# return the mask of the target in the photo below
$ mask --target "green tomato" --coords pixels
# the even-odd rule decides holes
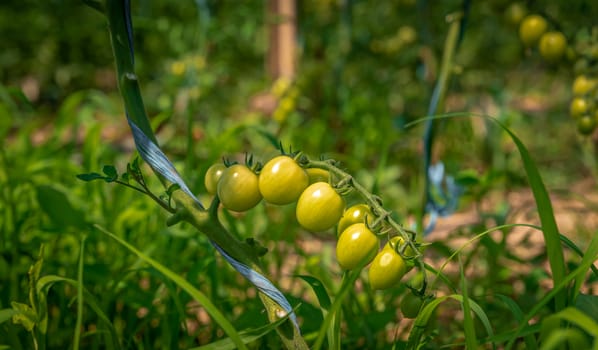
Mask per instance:
[[[403,259],[394,249],[389,246],[386,246],[375,256],[369,268],[369,279],[371,287],[376,290],[389,288],[397,284],[405,274],[407,271],[407,265]]]
[[[208,168],[205,174],[204,183],[206,189],[209,194],[214,195],[217,193],[217,186],[220,179],[226,167],[223,163],[215,163]]]
[[[309,179],[309,183],[312,184],[318,182],[329,182],[330,176],[329,172],[327,170],[319,168],[307,168],[306,171],[308,175]]]
[[[218,197],[225,208],[233,211],[242,212],[250,209],[256,206],[262,198],[258,184],[258,176],[249,168],[246,165],[236,164],[227,168],[223,173],[218,184],[217,189]]]
[[[324,231],[333,227],[339,220],[344,210],[345,204],[343,199],[330,184],[323,182],[316,182],[305,189],[298,199],[296,210],[296,216],[299,223],[302,227],[310,231],[315,232]]]
[[[337,233],[340,235],[345,229],[353,224],[358,223],[365,223],[367,216],[367,223],[370,224],[374,221],[374,216],[372,212],[369,207],[365,204],[356,204],[346,209],[338,224]]]
[[[583,115],[577,119],[577,128],[579,133],[583,135],[589,135],[593,133],[596,127],[596,120],[590,116],[588,115]]]
[[[357,223],[350,226],[342,232],[338,240],[336,248],[336,255],[339,265],[345,270],[350,270],[367,265],[374,257],[379,248],[379,241],[376,235],[366,227],[365,223]]]
[[[519,28],[519,35],[521,40],[525,46],[530,47],[535,45],[547,29],[548,25],[545,19],[538,15],[533,14],[525,17],[522,21]]]
[[[404,295],[400,302],[400,308],[403,315],[406,318],[412,319],[417,317],[421,308],[423,301],[421,297],[409,291],[406,295]]]
[[[259,190],[264,199],[270,203],[280,205],[288,204],[296,201],[309,184],[309,178],[304,169],[299,166],[295,160],[287,156],[277,156],[266,163],[259,174]]]
[[[510,4],[506,10],[504,15],[508,22],[514,26],[518,26],[525,16],[527,11],[524,4],[517,2],[515,2]]]
[[[541,36],[539,44],[539,51],[544,59],[550,62],[556,62],[560,60],[564,55],[566,51],[567,47],[567,41],[565,36],[561,32],[557,31],[552,31],[546,33]]]

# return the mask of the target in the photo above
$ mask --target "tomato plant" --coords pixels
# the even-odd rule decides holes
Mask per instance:
[[[218,196],[223,206],[230,210],[241,212],[248,210],[256,206],[263,197],[259,191],[258,177],[248,166],[240,164],[234,164],[226,169],[223,173],[218,183],[217,190]]]
[[[259,176],[259,190],[264,199],[270,203],[280,205],[288,204],[296,201],[309,183],[309,178],[307,173],[297,163],[294,159],[288,156],[282,155],[274,158],[267,162],[261,170]]]
[[[298,199],[296,210],[296,216],[299,223],[302,227],[310,231],[315,232],[324,231],[333,227],[339,220],[342,215],[345,205],[344,200],[331,185],[325,182],[316,182],[305,189]]]
[[[338,240],[336,248],[336,255],[338,263],[345,270],[350,270],[367,265],[374,257],[379,248],[379,241],[375,234],[370,230],[366,226],[364,223],[358,223],[350,226],[342,232]]]

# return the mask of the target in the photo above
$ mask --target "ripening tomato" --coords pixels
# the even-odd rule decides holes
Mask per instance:
[[[336,248],[336,255],[339,265],[345,270],[350,270],[367,265],[374,257],[379,248],[379,241],[377,237],[372,231],[368,229],[364,223],[356,223],[344,230],[339,237]]]
[[[548,25],[545,19],[541,16],[534,14],[525,17],[522,21],[519,28],[519,35],[521,40],[525,46],[530,47],[535,45],[543,34],[546,32]]]
[[[297,163],[292,157],[282,155],[274,158],[267,162],[262,169],[259,175],[259,190],[264,199],[270,203],[280,205],[288,204],[296,201],[309,184],[309,178],[306,172]]]
[[[345,205],[344,200],[328,182],[316,182],[305,189],[298,199],[296,210],[296,216],[299,223],[302,227],[310,231],[315,232],[324,231],[333,227],[339,220],[342,215]]]
[[[384,248],[394,249],[392,250],[398,251],[399,247],[403,244],[404,240],[401,236],[394,236],[385,244]],[[407,246],[402,254],[407,257],[410,257],[415,255],[415,253],[411,247]]]
[[[550,31],[542,35],[539,42],[539,51],[544,59],[550,62],[556,62],[560,60],[564,55],[566,51],[567,47],[567,42],[566,38],[562,32],[558,31]]]
[[[205,174],[204,183],[206,189],[209,194],[215,195],[217,191],[217,185],[226,167],[223,163],[215,163],[208,168]]]
[[[345,229],[353,224],[358,223],[364,223],[367,216],[367,223],[370,224],[374,221],[374,216],[372,212],[369,207],[365,204],[356,204],[346,209],[338,224],[337,233],[340,235]]]
[[[574,96],[583,96],[587,94],[596,88],[598,82],[594,79],[591,79],[586,76],[582,74],[576,77],[572,85],[572,91]]]
[[[218,197],[225,208],[233,211],[242,212],[250,209],[256,206],[262,198],[259,190],[258,181],[258,176],[249,168],[245,165],[240,164],[236,164],[227,168],[223,173],[217,186]]]
[[[372,289],[386,289],[391,287],[400,281],[407,271],[407,265],[401,256],[390,246],[386,246],[377,254],[369,267],[369,278]]]
[[[318,182],[329,182],[330,180],[330,175],[328,171],[324,169],[318,168],[307,168],[306,171],[308,175],[309,179],[309,183],[312,184]]]
[[[581,97],[574,97],[570,104],[570,114],[573,118],[577,118],[588,113],[590,109],[590,105],[586,99]]]

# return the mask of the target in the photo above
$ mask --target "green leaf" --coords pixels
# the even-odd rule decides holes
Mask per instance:
[[[94,172],[92,173],[80,174],[76,175],[77,178],[83,181],[90,181],[97,180],[106,179],[106,177],[100,174]]]
[[[0,324],[1,324],[12,318],[18,311],[14,309],[3,309],[1,310],[0,311]]]
[[[62,227],[69,227],[82,228],[86,227],[84,212],[73,207],[66,194],[62,191],[49,185],[39,185],[37,188],[37,199],[41,208],[56,225]]]
[[[329,296],[322,282],[318,279],[312,276],[306,275],[295,275],[302,279],[309,284],[318,299],[320,306],[325,310],[329,310],[331,306],[331,301]]]
[[[111,165],[105,165],[102,170],[105,175],[107,176],[105,179],[106,182],[113,182],[117,180],[118,178],[118,173],[115,167]]]
[[[138,250],[127,242],[96,224],[96,226],[101,232],[113,239],[147,263],[173,282],[183,290],[187,292],[191,297],[204,307],[207,312],[213,319],[228,335],[236,346],[240,349],[247,349],[238,332],[234,327],[211,301],[206,295],[192,285],[186,280],[165,266]]]
[[[37,322],[37,315],[33,309],[29,305],[21,303],[15,302],[10,302],[12,307],[15,312],[12,316],[13,323],[17,324],[21,324],[27,331],[31,332],[35,326]]]
[[[575,307],[582,312],[593,319],[594,321],[598,323],[598,295],[589,295],[580,293],[577,297]]]

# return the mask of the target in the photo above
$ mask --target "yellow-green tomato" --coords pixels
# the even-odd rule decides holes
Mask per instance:
[[[582,74],[576,77],[572,85],[572,91],[574,96],[583,96],[587,94],[596,88],[597,84],[596,80],[588,78],[587,76]]]
[[[545,19],[541,16],[534,14],[526,16],[521,22],[519,29],[519,35],[521,40],[525,46],[530,47],[535,45],[543,34],[546,32],[548,25]]]
[[[357,223],[350,226],[342,232],[338,240],[336,248],[336,254],[337,260],[342,269],[346,270],[350,270],[367,265],[374,257],[379,248],[379,241],[376,235],[366,227],[365,223]]]
[[[246,211],[256,206],[262,198],[258,184],[258,176],[249,168],[246,165],[236,164],[227,168],[223,173],[218,183],[217,188],[218,196],[223,206],[228,209],[233,211],[240,212]]]
[[[329,182],[330,176],[329,172],[327,170],[319,168],[307,168],[306,171],[308,175],[309,179],[309,183],[312,184],[318,182]]]
[[[590,108],[590,105],[586,99],[581,97],[576,97],[574,98],[573,98],[570,104],[570,115],[574,118],[578,118],[583,115],[585,115],[589,112]]]
[[[302,192],[306,189],[309,183],[309,178],[306,172],[297,163],[292,157],[282,155],[274,158],[267,162],[262,169],[259,175],[259,190],[264,199],[268,202],[273,204],[280,205],[288,204],[297,201]]]
[[[394,236],[385,244],[384,249],[392,249],[396,251],[398,251],[400,247],[404,242],[403,238],[399,236]],[[404,256],[409,257],[414,256],[415,254],[414,250],[409,246],[408,245],[403,253]]]
[[[299,223],[303,228],[313,232],[320,232],[332,228],[339,221],[345,207],[345,203],[343,199],[329,183],[325,182],[316,182],[305,189],[298,199],[296,210],[296,216]]]
[[[370,224],[372,223],[374,218],[373,214],[370,209],[366,204],[356,204],[346,209],[338,224],[337,233],[340,235],[345,229],[353,224],[358,223],[362,223],[366,222],[366,216],[367,218],[367,223]]]
[[[556,62],[560,60],[564,55],[566,51],[567,47],[567,41],[565,37],[562,32],[558,31],[552,31],[546,33],[541,36],[539,43],[539,51],[544,59],[550,62]]]
[[[395,250],[390,247],[384,247],[374,258],[369,268],[369,279],[371,287],[376,290],[390,288],[400,281],[407,271],[407,267],[405,262],[399,254]]]
[[[226,167],[223,163],[215,163],[208,168],[205,174],[204,183],[206,189],[209,194],[214,195],[217,193],[217,185]]]

